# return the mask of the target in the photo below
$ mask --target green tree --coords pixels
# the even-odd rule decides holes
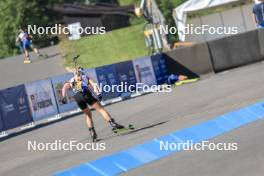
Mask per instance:
[[[15,43],[15,40],[19,27],[25,27],[28,25],[46,26],[53,25],[54,22],[52,17],[48,15],[46,7],[51,6],[56,3],[63,3],[84,2],[84,0],[0,0],[0,19],[1,17],[0,24],[0,58],[3,58],[7,56],[17,54],[18,52],[18,48]],[[45,40],[46,36],[40,36],[36,35],[33,39],[40,40]]]
[[[116,0],[87,0],[91,3],[107,3],[118,4],[118,1]]]
[[[178,6],[187,1],[188,0],[157,0],[158,5],[166,20],[168,27],[175,27],[176,25],[172,15],[173,15],[173,10]],[[177,41],[178,41],[178,36],[170,34],[168,36],[169,43],[173,43]]]

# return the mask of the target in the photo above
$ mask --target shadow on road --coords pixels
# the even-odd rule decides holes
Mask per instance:
[[[157,123],[154,124],[139,128],[136,128],[136,125],[134,130],[130,130],[128,131],[115,134],[115,133],[106,137],[98,139],[100,141],[104,140],[108,140],[114,137],[127,135],[132,134],[143,131],[144,130],[151,129],[149,128],[154,128],[154,127],[162,125],[168,122],[169,121],[165,121]]]
[[[46,57],[37,57],[40,58],[33,61],[34,62],[38,62],[44,60],[48,60],[60,55],[60,53],[55,53],[53,54],[48,55],[47,53]]]

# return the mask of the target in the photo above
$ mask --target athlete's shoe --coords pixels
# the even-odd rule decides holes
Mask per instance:
[[[30,64],[31,62],[31,60],[24,60],[24,64]]]
[[[92,128],[89,128],[89,131],[93,142],[96,142],[97,140],[97,135],[95,130],[93,126]]]
[[[116,123],[114,119],[111,119],[109,122],[113,129],[113,130],[116,129],[121,129],[126,128],[124,126],[117,123]]]

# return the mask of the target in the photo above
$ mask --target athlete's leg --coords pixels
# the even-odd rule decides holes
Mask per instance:
[[[33,48],[33,51],[37,54],[39,55],[40,54],[38,49],[37,48]]]
[[[92,118],[92,114],[89,108],[87,107],[88,108],[81,110],[85,113],[86,119],[86,123],[88,127],[89,128],[93,128],[94,126],[93,119]]]
[[[39,57],[41,55],[38,48],[37,48],[33,46],[32,45],[32,49]]]
[[[75,94],[74,97],[77,104],[80,109],[85,113],[86,119],[86,123],[88,127],[89,128],[93,128],[94,126],[92,116],[92,114],[88,106],[87,107],[87,103],[86,103],[84,95],[80,92],[79,92]]]
[[[39,56],[40,56],[40,53],[38,48],[33,45],[32,41],[30,41],[30,46],[33,51]]]
[[[29,50],[28,52],[27,48],[24,49],[25,53],[25,58],[26,56],[25,60],[30,60],[29,55]]]
[[[88,107],[82,110],[85,114],[86,118],[86,123],[88,127],[91,137],[93,142],[96,142],[97,140],[97,135],[95,130],[93,121],[92,116],[92,114],[89,108]]]
[[[96,131],[95,130],[93,121],[92,116],[92,114],[88,106],[87,107],[87,102],[85,100],[84,96],[81,92],[77,92],[74,96],[76,102],[79,108],[85,113],[86,119],[86,123],[88,127],[91,137],[93,141],[96,141],[97,137]]]
[[[124,126],[117,123],[115,121],[111,116],[107,110],[101,105],[99,101],[95,102],[92,106],[95,110],[101,114],[106,121],[110,123],[110,125],[114,128],[120,129],[124,128]]]
[[[96,101],[98,102],[95,102],[92,106],[96,111],[100,113],[107,122],[111,121],[112,118],[108,111],[99,103],[101,102]]]
[[[21,53],[24,53],[23,43],[21,42],[19,42],[18,46]]]
[[[26,56],[25,61],[30,61],[29,52],[30,46],[29,48],[29,43],[27,42],[23,43],[25,42],[22,43],[23,45],[24,50],[25,54],[25,58]]]

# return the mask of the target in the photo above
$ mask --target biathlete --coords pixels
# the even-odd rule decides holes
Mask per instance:
[[[22,29],[19,29],[18,34],[16,40],[16,44],[20,46],[23,50],[25,54],[25,58],[24,63],[31,63],[31,61],[29,55],[29,49],[32,49],[38,56],[42,56],[37,48],[35,47],[34,46],[32,42],[32,36],[27,33],[27,32]]]
[[[63,95],[62,103],[65,104],[67,103],[66,94],[69,89],[72,89],[74,93],[74,98],[77,103],[78,107],[85,113],[86,117],[86,122],[93,142],[97,142],[97,135],[95,130],[91,111],[87,105],[88,104],[89,105],[102,115],[105,120],[110,124],[113,129],[121,129],[125,128],[125,127],[115,122],[115,121],[111,116],[107,110],[102,106],[100,102],[102,98],[98,87],[96,83],[86,75],[81,67],[79,67],[74,73],[74,77],[72,78],[64,84],[62,91],[62,97]]]

